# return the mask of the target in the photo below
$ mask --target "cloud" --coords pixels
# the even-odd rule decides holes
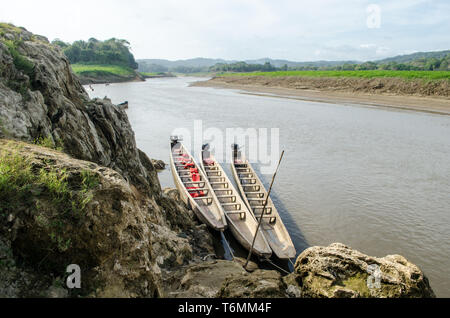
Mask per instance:
[[[80,39],[95,37],[99,39],[124,38],[130,41],[137,58],[163,58],[176,59],[202,56],[232,59],[250,59],[263,57],[282,58],[294,60],[333,59],[347,60],[352,59],[365,60],[406,51],[448,49],[448,38],[450,5],[448,1],[406,0],[389,1],[385,0],[349,0],[345,1],[331,0],[302,1],[298,0],[193,0],[189,1],[161,0],[150,1],[142,0],[129,1],[109,0],[66,2],[62,5],[55,5],[55,1],[45,0],[38,1],[16,0],[3,3],[0,13],[0,19],[24,26],[33,32],[45,35],[51,39],[58,38],[71,42]],[[367,7],[372,3],[378,4],[382,10],[380,29],[367,29]]]

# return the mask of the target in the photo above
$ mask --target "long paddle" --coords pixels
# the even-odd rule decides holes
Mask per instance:
[[[249,263],[253,253],[254,246],[256,242],[257,236],[259,232],[259,230],[262,224],[263,218],[270,196],[274,182],[281,164],[285,151],[283,151],[280,158],[277,168],[273,176],[266,200],[263,207],[261,217],[259,221],[255,236],[254,237],[252,245],[245,265],[244,267],[247,271],[247,267]]]

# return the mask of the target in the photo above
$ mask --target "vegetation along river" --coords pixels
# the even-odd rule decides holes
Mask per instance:
[[[401,254],[420,267],[429,278],[438,297],[450,297],[450,116],[438,115],[408,111],[398,111],[352,105],[340,105],[242,94],[238,91],[201,87],[189,87],[189,83],[200,80],[195,78],[177,78],[173,79],[154,79],[143,82],[102,85],[93,85],[94,91],[87,89],[92,97],[110,97],[114,103],[129,101],[128,115],[136,135],[138,146],[153,158],[169,161],[168,140],[174,129],[182,127],[193,129],[195,120],[202,120],[204,128],[215,127],[222,129],[238,127],[279,128],[281,148],[287,151],[274,188],[274,198],[299,252],[310,246],[327,246],[331,243],[341,242],[370,255],[381,257],[390,254]],[[170,170],[159,175],[163,187],[174,187]],[[270,176],[263,175],[266,184],[270,183]]]

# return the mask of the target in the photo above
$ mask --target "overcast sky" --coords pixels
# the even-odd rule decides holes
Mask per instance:
[[[292,0],[150,0],[79,0],[75,1],[25,0],[3,0],[0,9],[0,21],[23,26],[32,32],[47,36],[51,40],[58,38],[68,42],[94,37],[103,40],[113,37],[126,39],[130,42],[136,58],[185,59],[199,57],[220,58],[241,60],[267,57],[300,61],[323,60],[371,60],[419,51],[430,51],[450,49],[450,0],[316,0],[312,1]]]

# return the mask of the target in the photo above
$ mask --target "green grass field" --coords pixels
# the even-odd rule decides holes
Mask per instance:
[[[83,75],[87,76],[92,75],[106,75],[110,74],[118,76],[127,77],[134,76],[135,72],[131,68],[115,65],[100,65],[78,64],[71,65],[74,72],[78,75]]]
[[[151,73],[145,72],[141,72],[139,73],[143,76],[150,76],[148,77],[156,76],[160,76],[164,74],[165,73]]]
[[[346,77],[369,78],[389,77],[390,78],[418,79],[431,80],[450,79],[450,71],[392,71],[374,70],[372,71],[288,71],[266,72],[242,73],[224,73],[217,76],[248,76],[246,77],[255,76],[278,77]]]

